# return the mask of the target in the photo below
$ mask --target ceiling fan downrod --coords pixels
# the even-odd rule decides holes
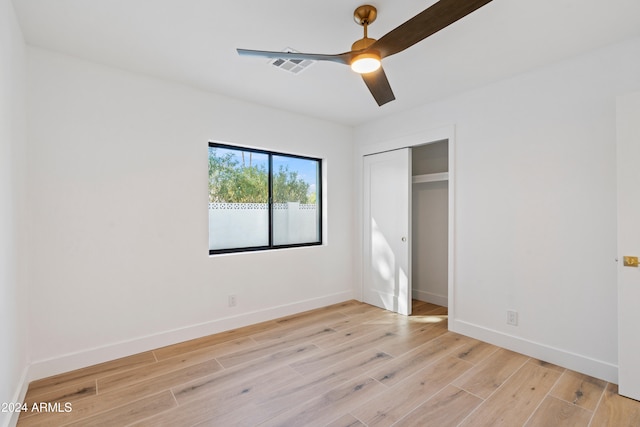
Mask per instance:
[[[356,51],[365,49],[372,45],[377,39],[368,38],[368,25],[372,23],[376,20],[377,14],[377,10],[374,6],[368,5],[362,5],[357,8],[354,12],[354,19],[357,24],[363,26],[364,30],[364,37],[361,39],[356,41],[352,46],[352,51]]]

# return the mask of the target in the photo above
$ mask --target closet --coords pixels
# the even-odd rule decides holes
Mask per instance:
[[[448,171],[448,141],[440,141],[430,144],[413,147],[411,155],[412,169],[412,212],[411,216],[412,234],[411,242],[412,264],[411,268],[412,284],[412,295],[414,299],[448,307],[448,215],[449,203],[448,196],[449,192]]]

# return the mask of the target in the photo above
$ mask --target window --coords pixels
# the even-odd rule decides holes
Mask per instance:
[[[209,253],[213,254],[316,245],[322,244],[321,191],[321,159],[291,155],[214,143],[209,143]]]

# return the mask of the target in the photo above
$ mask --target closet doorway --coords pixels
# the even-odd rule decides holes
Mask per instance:
[[[453,258],[454,250],[454,170],[453,129],[449,130],[445,138],[427,138],[419,140],[420,136],[416,135],[373,147],[362,151],[363,226],[362,231],[362,301],[405,315],[411,314],[411,298],[448,307],[450,320],[454,314]],[[398,179],[393,183],[389,180],[372,177],[372,165],[377,168],[386,161],[384,156],[409,157],[406,167],[395,172]],[[372,203],[385,206],[385,223],[398,225],[393,231],[382,230],[376,218],[379,214],[372,211]],[[397,201],[397,195],[408,193],[407,201]],[[402,260],[405,253],[409,260],[406,265],[395,261]],[[381,197],[389,197],[388,202],[382,201]]]

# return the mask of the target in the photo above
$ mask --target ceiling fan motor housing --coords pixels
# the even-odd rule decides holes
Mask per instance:
[[[373,44],[376,40],[376,39],[365,37],[363,38],[358,40],[352,44],[352,51],[356,51],[363,50],[367,48]]]

